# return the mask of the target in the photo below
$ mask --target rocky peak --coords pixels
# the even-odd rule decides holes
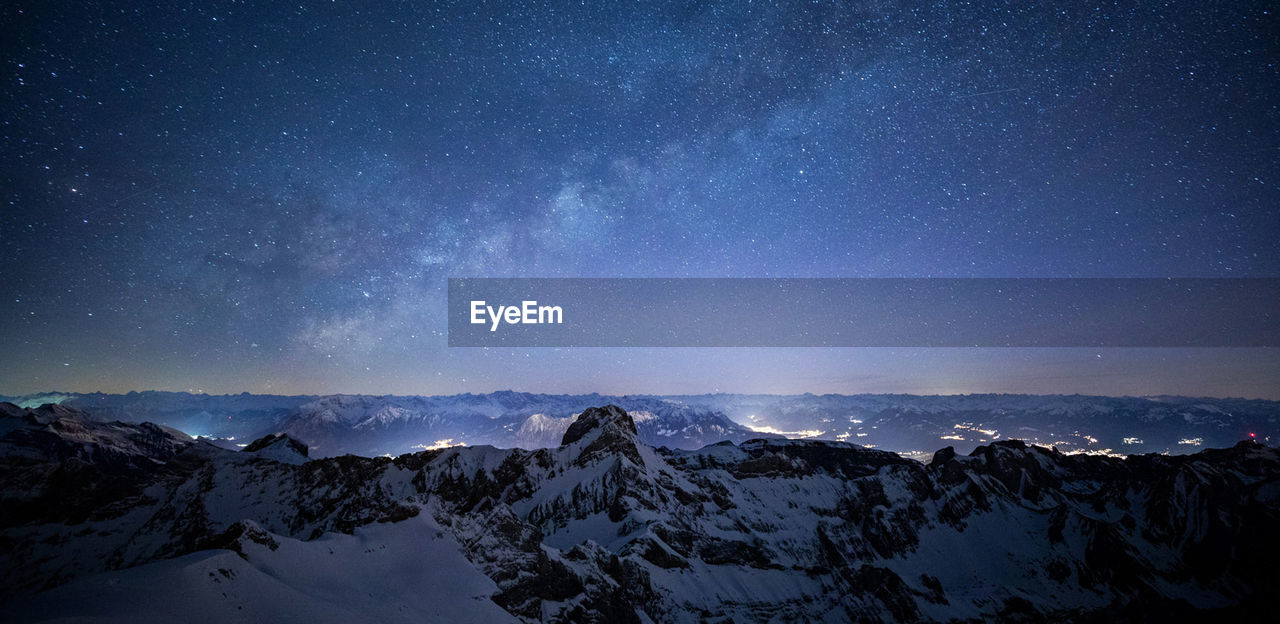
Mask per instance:
[[[27,411],[12,402],[0,402],[0,417],[6,417],[21,418]]]
[[[602,407],[589,408],[582,412],[569,427],[562,440],[561,446],[575,443],[593,432],[615,430],[624,435],[637,436],[637,430],[633,420],[627,412],[618,406],[610,404]]]
[[[47,403],[35,408],[26,410],[27,417],[32,424],[46,425],[59,420],[84,421],[89,419],[88,415],[81,410],[54,403]]]
[[[601,407],[593,407],[583,411],[569,427],[562,440],[561,446],[578,445],[584,446],[576,462],[585,463],[605,454],[620,454],[630,459],[637,465],[643,465],[638,448],[639,439],[635,423],[625,410],[615,405],[608,405]]]
[[[149,423],[99,422],[80,410],[56,404],[45,404],[36,408],[22,408],[10,403],[0,406],[0,411],[6,418],[0,429],[0,456],[19,456],[42,461],[66,461],[73,458],[109,471],[152,470],[192,443],[191,439],[181,432]]]
[[[309,450],[307,445],[283,433],[267,435],[251,443],[241,451],[254,454],[286,463],[296,464],[306,462],[309,458]]]
[[[953,446],[947,446],[935,452],[929,465],[936,468],[942,466],[955,459],[957,454]]]

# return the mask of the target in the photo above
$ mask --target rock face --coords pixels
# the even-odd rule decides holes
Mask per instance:
[[[630,416],[622,409],[612,404],[604,407],[587,409],[571,424],[562,439],[561,447],[576,445],[581,448],[576,464],[583,465],[597,459],[614,454],[628,458],[634,465],[643,466],[643,460],[640,455],[639,446],[640,442],[636,427]]]
[[[80,410],[50,403],[34,409],[20,408],[10,403],[0,403],[0,433],[3,437],[0,457],[67,464],[91,464],[106,472],[138,471],[147,472],[168,460],[195,441],[179,431],[149,423],[98,422]]]
[[[625,411],[613,404],[598,408],[589,408],[581,413],[570,425],[561,441],[561,446],[569,445],[579,441],[588,434],[607,435],[625,438],[633,441],[638,438],[637,430],[634,422]]]
[[[281,462],[295,464],[302,463],[308,460],[309,450],[305,444],[296,440],[285,434],[275,434],[265,436],[247,445],[241,452],[252,453]]]
[[[559,447],[534,450],[457,447],[386,458],[341,457],[306,460],[305,446],[286,436],[269,436],[237,453],[142,426],[69,425],[77,416],[2,406],[0,441],[0,608],[23,622],[74,616],[158,621],[169,596],[201,596],[199,620],[225,613],[269,618],[279,602],[253,597],[239,583],[284,583],[309,619],[433,620],[446,611],[464,619],[576,622],[1073,620],[1177,617],[1262,618],[1267,588],[1279,586],[1280,452],[1254,443],[1184,456],[1074,457],[1012,440],[981,446],[967,456],[943,448],[928,466],[890,453],[843,443],[770,439],[684,450],[657,449],[642,443],[632,416],[613,404],[585,410],[565,430]],[[359,612],[317,608],[310,597],[357,586],[341,604],[359,605]]]

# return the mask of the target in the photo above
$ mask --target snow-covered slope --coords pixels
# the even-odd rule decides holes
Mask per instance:
[[[618,406],[587,409],[565,428],[559,446],[535,450],[455,447],[386,458],[338,457],[293,463],[191,441],[140,469],[113,473],[94,452],[72,457],[0,454],[0,602],[0,613],[19,614],[22,621],[82,617],[95,621],[165,621],[187,603],[186,621],[267,620],[479,620],[655,622],[1045,620],[1216,617],[1236,620],[1262,617],[1266,589],[1279,585],[1280,452],[1253,442],[1184,456],[1072,456],[1010,440],[982,446],[966,456],[944,448],[926,465],[883,451],[829,441],[765,439],[681,451],[655,448],[641,440],[639,423]],[[255,450],[290,447],[288,438],[272,437]]]
[[[244,453],[250,453],[279,462],[291,464],[300,464],[309,460],[309,450],[307,445],[292,438],[285,434],[278,434],[265,436],[249,444],[240,451]]]
[[[455,538],[427,517],[419,516],[395,524],[374,524],[358,528],[350,535],[328,533],[310,542],[272,534],[246,520],[245,531],[230,548],[205,550],[120,571],[93,574],[12,605],[4,618],[30,622],[70,619],[87,624],[198,622],[294,622],[347,624],[363,622],[450,623],[516,622],[514,617],[489,600],[497,587],[462,556]]]

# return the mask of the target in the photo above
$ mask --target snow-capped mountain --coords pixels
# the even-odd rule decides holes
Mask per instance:
[[[556,446],[572,419],[583,410],[600,401],[600,396],[543,395],[509,392],[445,397],[418,397],[337,395],[322,397],[299,406],[289,416],[275,425],[275,429],[310,443],[316,457],[350,453],[366,455],[396,454],[452,445],[490,445],[502,447],[540,448]],[[694,449],[721,440],[741,441],[761,435],[729,420],[710,409],[693,408],[657,398],[624,396],[619,401],[647,416],[638,423],[641,438],[652,445]]]
[[[37,407],[44,404],[53,403],[79,409],[102,421],[150,422],[176,428],[194,437],[251,439],[265,433],[299,406],[316,398],[308,396],[257,395],[246,393],[231,395],[212,395],[177,392],[146,391],[123,394],[57,392],[0,398],[22,407]]]
[[[251,453],[283,463],[296,464],[305,463],[309,458],[309,448],[304,444],[284,434],[266,436],[244,447],[240,452]]]
[[[740,395],[644,396],[550,395],[508,392],[446,396],[377,396],[359,395],[303,396],[237,395],[215,396],[152,392],[119,395],[54,393],[11,398],[20,406],[35,407],[47,401],[81,409],[100,421],[155,422],[233,449],[265,435],[284,432],[311,445],[313,458],[343,454],[391,455],[458,444],[529,448],[555,447],[571,419],[591,405],[616,404],[632,414],[642,441],[653,446],[692,449],[724,440],[736,442],[768,436],[842,441],[899,452],[923,462],[937,447],[951,445],[963,454],[1000,439],[1020,439],[1070,452],[1119,454],[1163,453],[1184,454],[1211,447],[1225,447],[1245,438],[1280,441],[1280,402],[1218,398],[995,395],[916,396],[912,395]]]
[[[0,403],[0,435],[4,441],[0,451],[5,458],[92,465],[97,468],[118,471],[146,470],[158,462],[162,464],[193,441],[181,431],[149,423],[100,422],[79,410],[55,404],[47,404],[34,409],[24,409],[10,403]]]
[[[723,414],[731,420],[759,430],[778,432],[788,436],[853,442],[862,445],[893,450],[924,460],[939,446],[950,445],[965,453],[979,446],[1003,439],[1020,439],[1069,452],[1120,454],[1163,453],[1184,454],[1210,447],[1228,447],[1243,439],[1280,442],[1280,401],[1179,397],[1112,397],[1069,395],[1027,395],[991,394],[931,396],[905,395],[720,395],[665,396],[670,401]]]
[[[1074,456],[1011,440],[982,445],[966,456],[944,447],[926,465],[892,453],[831,441],[767,439],[717,444],[696,450],[655,448],[643,441],[637,420],[617,405],[585,409],[564,428],[559,446],[537,450],[455,447],[384,457],[305,458],[291,436],[271,436],[235,453],[161,429],[154,442],[135,446],[152,460],[122,471],[91,449],[73,457],[24,442],[37,432],[63,437],[62,419],[84,419],[75,412],[49,417],[6,405],[0,449],[1,612],[20,621],[225,621],[229,619],[329,621],[589,621],[650,622],[1050,620],[1216,617],[1239,621],[1267,616],[1264,591],[1280,584],[1275,558],[1280,552],[1280,451],[1254,442],[1181,456]],[[75,444],[118,446],[115,430],[91,427],[75,434]],[[543,432],[564,424],[544,416],[530,426]]]
[[[694,407],[656,397],[602,397],[598,395],[547,395],[505,391],[479,395],[417,396],[330,395],[326,396],[225,395],[215,396],[160,392],[131,393],[124,395],[54,393],[11,398],[16,405],[34,407],[47,400],[86,411],[93,419],[160,423],[221,446],[241,445],[269,434],[286,433],[311,445],[311,456],[360,455],[392,455],[452,445],[492,445],[502,447],[540,448],[556,446],[572,418],[589,406],[613,402],[635,411],[641,437],[651,445],[678,448],[696,448],[724,440],[739,441],[768,435],[737,424],[711,409]]]

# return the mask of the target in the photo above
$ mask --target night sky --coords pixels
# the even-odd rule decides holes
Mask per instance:
[[[147,389],[290,393],[445,393],[512,389],[541,392],[1002,392],[1167,393],[1280,398],[1280,356],[1275,349],[453,349],[446,347],[445,289],[448,276],[827,277],[1213,277],[1280,276],[1280,29],[1274,2],[1088,3],[753,3],[607,4],[319,2],[191,3],[6,2],[0,10],[3,81],[0,165],[0,393]]]

